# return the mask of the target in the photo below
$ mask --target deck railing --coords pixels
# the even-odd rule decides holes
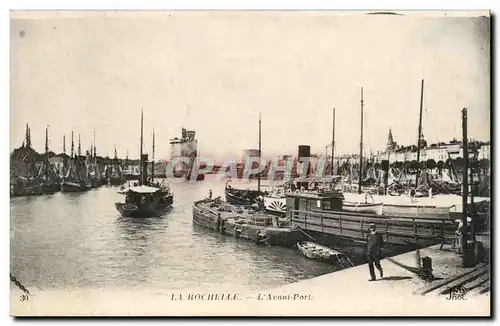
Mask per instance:
[[[292,210],[290,210],[292,225],[305,230],[314,231],[326,234],[336,235],[356,240],[364,240],[369,232],[369,224],[375,224],[378,231],[383,234],[385,242],[397,244],[419,244],[433,242],[437,243],[444,238],[453,236],[457,225],[448,219],[396,217],[387,218],[342,211],[335,212]]]

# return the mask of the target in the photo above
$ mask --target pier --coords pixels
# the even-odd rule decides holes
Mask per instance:
[[[459,316],[490,316],[490,267],[487,263],[471,268],[460,267],[461,259],[449,247],[442,250],[438,244],[420,250],[420,257],[431,257],[433,264],[433,275],[438,279],[432,282],[427,282],[419,278],[415,274],[396,265],[387,259],[380,260],[384,273],[384,278],[369,283],[369,270],[367,264],[361,265],[310,279],[259,292],[254,296],[267,297],[284,297],[290,294],[311,294],[312,300],[288,300],[283,303],[273,302],[268,309],[259,306],[259,312],[276,315],[278,305],[282,309],[280,315],[325,316],[439,316],[445,312],[450,315]],[[405,265],[416,266],[416,252],[412,251],[392,257],[393,260]],[[449,292],[454,287],[465,289],[463,297],[450,299]]]

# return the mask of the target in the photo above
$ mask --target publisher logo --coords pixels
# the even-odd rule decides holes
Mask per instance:
[[[446,299],[449,300],[457,301],[466,300],[467,289],[461,286],[456,287],[452,288]]]

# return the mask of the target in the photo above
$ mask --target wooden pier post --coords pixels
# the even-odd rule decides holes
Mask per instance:
[[[467,108],[463,108],[462,113],[462,129],[463,137],[462,141],[463,145],[463,170],[462,187],[463,185],[462,198],[463,212],[462,216],[463,230],[462,234],[463,254],[463,267],[471,267],[475,265],[475,261],[474,257],[475,251],[475,245],[469,234],[470,232],[469,224],[466,218],[470,215],[471,220],[472,220],[470,224],[473,225],[473,218],[472,214],[469,214],[468,204],[469,190],[469,180],[468,176],[469,170],[468,142],[467,133]],[[472,240],[469,244],[469,239]]]

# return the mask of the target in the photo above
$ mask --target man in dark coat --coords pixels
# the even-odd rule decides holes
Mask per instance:
[[[381,255],[381,251],[383,244],[383,240],[382,235],[377,232],[375,224],[370,224],[370,232],[367,237],[367,255],[369,267],[370,274],[371,278],[370,281],[376,280],[376,277],[374,269],[374,265],[378,269],[380,273],[380,277],[383,278],[383,270],[380,264]]]

